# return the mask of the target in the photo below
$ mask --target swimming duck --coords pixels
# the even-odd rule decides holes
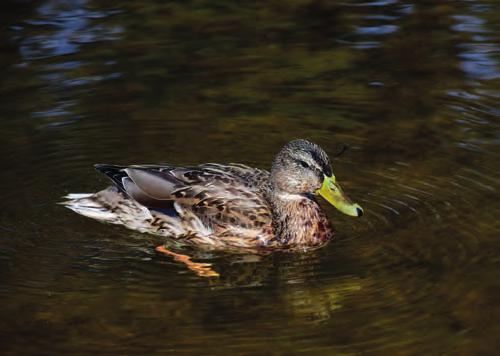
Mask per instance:
[[[95,166],[98,171],[103,173],[113,182],[113,186],[94,194],[69,194],[70,200],[62,203],[79,214],[105,222],[122,225],[135,230],[165,236],[191,244],[208,246],[216,249],[237,248],[287,249],[317,247],[326,243],[334,235],[329,221],[316,200],[316,196],[320,195],[343,213],[353,216],[363,216],[363,210],[358,204],[352,203],[342,190],[333,174],[328,156],[317,144],[299,138],[286,144],[276,156],[270,172],[240,164],[221,164],[209,163],[191,167],[136,165],[127,167],[101,164]]]
[[[141,165],[123,166],[100,164],[95,166],[98,171],[106,175],[114,184],[110,187],[94,194],[70,194],[64,205],[82,215],[109,223],[122,225],[135,230],[169,237],[187,244],[202,245],[213,249],[288,250],[306,249],[320,247],[329,241],[333,235],[331,224],[315,198],[320,195],[343,213],[353,216],[363,216],[363,210],[358,204],[352,203],[342,190],[333,174],[328,156],[318,145],[303,139],[288,142],[275,157],[270,172],[240,164],[222,164],[210,163],[187,167]]]

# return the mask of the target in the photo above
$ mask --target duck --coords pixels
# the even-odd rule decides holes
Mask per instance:
[[[304,139],[296,139],[285,144],[274,158],[270,171],[234,163],[229,164],[207,163],[194,166],[152,165],[135,165],[125,166],[102,164],[95,165],[96,170],[109,178],[113,184],[105,189],[93,194],[68,194],[62,204],[77,213],[102,222],[121,225],[133,230],[163,236],[187,245],[193,245],[218,250],[243,250],[262,251],[285,250],[307,250],[323,246],[331,240],[334,234],[331,223],[318,202],[318,197],[322,197],[341,212],[350,216],[359,217],[364,213],[360,205],[351,201],[341,188],[333,172],[330,160],[325,151],[316,144]],[[168,250],[163,247],[156,250],[169,254]],[[173,257],[182,260],[181,256],[171,252]]]

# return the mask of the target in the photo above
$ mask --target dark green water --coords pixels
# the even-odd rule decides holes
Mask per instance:
[[[499,244],[500,188],[500,79],[499,58],[500,10],[496,1],[302,1],[240,2],[218,1],[7,1],[3,3],[0,18],[0,103],[2,172],[0,176],[0,352],[4,354],[105,353],[112,354],[193,353],[216,354],[493,354],[500,346],[500,248]],[[300,137],[316,141],[332,156],[346,143],[351,148],[333,162],[335,172],[348,194],[364,206],[366,216],[356,220],[325,207],[338,233],[335,242],[308,254],[279,254],[261,257],[190,251],[200,261],[211,262],[222,277],[215,279],[199,278],[182,265],[153,251],[160,239],[92,221],[55,204],[68,192],[94,192],[108,183],[93,170],[92,164],[240,162],[268,169],[272,157],[286,141]]]

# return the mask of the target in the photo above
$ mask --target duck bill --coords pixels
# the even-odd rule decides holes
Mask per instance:
[[[325,199],[336,208],[343,213],[352,216],[359,217],[363,215],[363,209],[357,204],[352,202],[343,192],[340,186],[335,180],[335,176],[328,177],[325,175],[322,186],[317,192]]]

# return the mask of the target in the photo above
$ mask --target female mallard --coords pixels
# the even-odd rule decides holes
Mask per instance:
[[[333,234],[330,223],[315,199],[315,195],[319,194],[343,213],[353,216],[360,216],[364,213],[359,205],[353,203],[344,195],[333,174],[328,156],[318,145],[302,139],[287,143],[274,159],[270,172],[238,164],[225,165],[210,163],[192,167],[156,166],[132,166],[96,165],[96,169],[109,177],[114,182],[113,186],[94,194],[70,194],[65,205],[76,212],[95,219],[115,224],[120,224],[132,229],[169,237],[189,244],[202,245],[217,249],[241,249],[258,250],[281,249],[307,249],[321,246],[330,240]]]

